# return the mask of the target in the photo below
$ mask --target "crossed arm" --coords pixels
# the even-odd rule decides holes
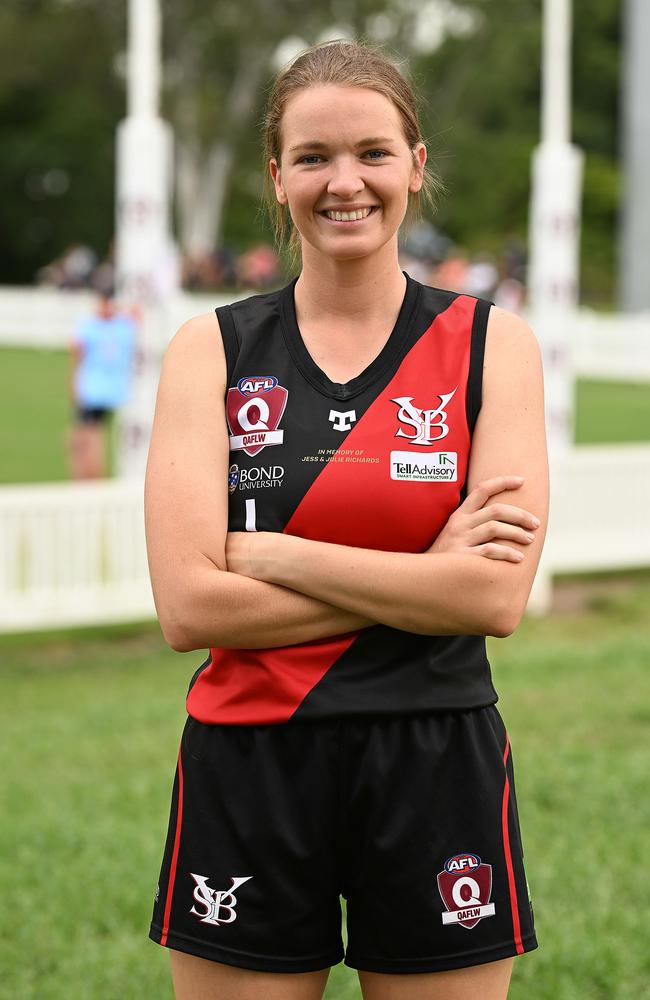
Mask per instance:
[[[468,497],[426,553],[390,553],[329,544],[273,533],[227,533],[227,496],[225,486],[228,450],[223,409],[225,362],[215,316],[210,314],[187,322],[172,341],[163,365],[145,488],[147,540],[153,590],[163,634],[171,646],[181,652],[213,646],[259,648],[305,642],[382,623],[422,634],[511,634],[523,614],[541,552],[548,513],[548,475],[543,414],[543,387],[540,355],[534,336],[518,317],[493,308],[488,329],[483,380],[483,403],[474,433],[468,476]],[[523,475],[524,483],[494,491],[494,477],[511,473]],[[508,539],[509,552],[522,552],[518,560],[492,539]],[[510,507],[514,487],[520,507]],[[523,537],[522,525],[533,535],[532,541]]]

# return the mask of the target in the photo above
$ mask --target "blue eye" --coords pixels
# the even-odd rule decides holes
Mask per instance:
[[[367,150],[363,155],[374,160],[386,157],[388,153],[379,149]],[[306,154],[297,161],[298,163],[308,165],[315,165],[314,162],[309,163],[308,161],[317,161],[321,159],[320,154]],[[379,155],[372,155],[377,154]]]

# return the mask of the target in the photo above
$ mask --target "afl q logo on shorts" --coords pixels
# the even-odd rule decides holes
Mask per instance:
[[[445,862],[444,870],[437,875],[438,889],[448,912],[442,912],[442,921],[444,925],[457,924],[471,930],[482,918],[495,915],[495,904],[489,902],[492,888],[492,866],[482,863],[478,855],[471,853],[454,855]]]
[[[285,410],[289,392],[279,384],[276,376],[248,376],[240,379],[236,388],[228,388],[226,414],[230,433],[230,451],[242,450],[252,458],[267,446],[282,444],[284,433],[278,426]]]

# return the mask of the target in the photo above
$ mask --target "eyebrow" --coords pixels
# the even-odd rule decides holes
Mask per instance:
[[[304,149],[328,149],[328,144],[321,141],[316,140],[309,142],[301,143],[297,145],[290,147],[289,152],[298,151]],[[392,144],[393,140],[388,137],[371,137],[360,140],[355,146],[358,148],[369,145],[381,145]]]

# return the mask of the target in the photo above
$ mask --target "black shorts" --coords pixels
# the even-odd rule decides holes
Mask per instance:
[[[496,961],[537,947],[523,864],[511,755],[503,722],[495,706],[469,711],[393,717],[362,717],[269,725],[206,725],[188,717],[182,738],[174,786],[169,827],[150,935],[159,944],[208,959],[253,970],[284,972],[316,971],[344,961],[351,968],[386,973],[434,972]],[[340,896],[347,900],[347,951],[342,942]]]
[[[86,424],[102,423],[107,421],[113,410],[108,408],[78,406],[76,410],[76,418],[78,422]]]

